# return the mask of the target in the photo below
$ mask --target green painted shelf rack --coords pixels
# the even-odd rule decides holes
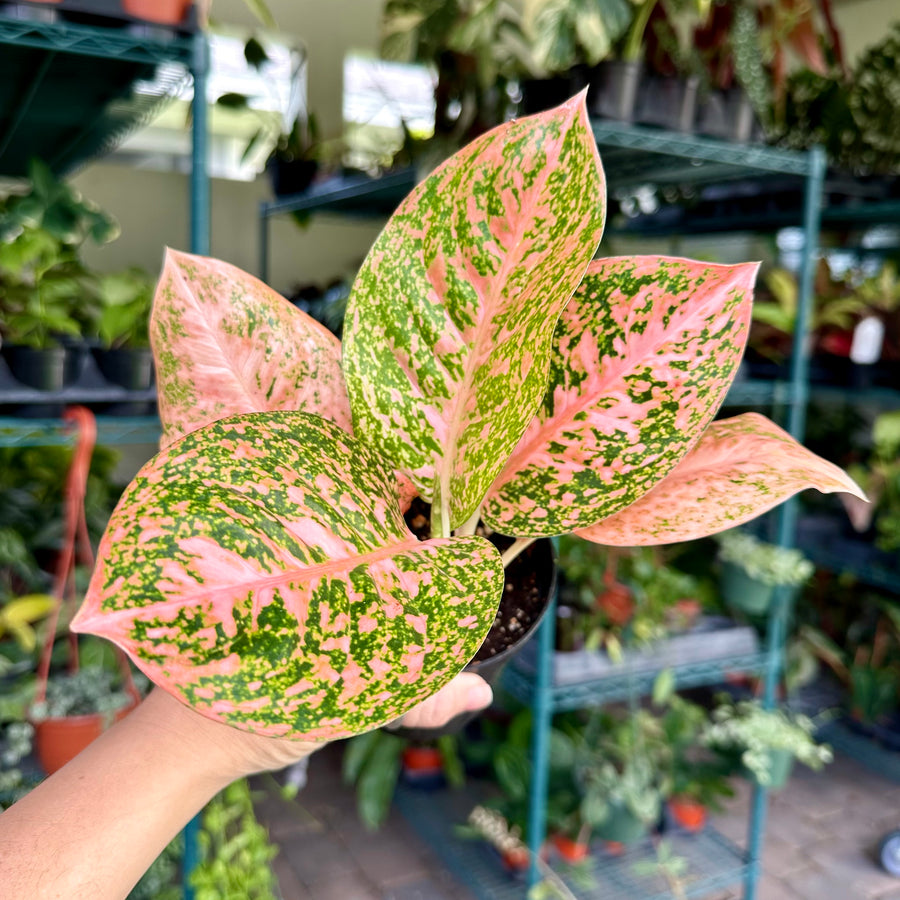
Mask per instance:
[[[0,148],[0,177],[23,177],[31,156],[43,157],[58,174],[68,174],[82,164],[113,149],[125,136],[149,121],[188,76],[193,80],[194,97],[191,132],[192,160],[190,183],[190,248],[193,253],[208,254],[210,218],[206,87],[209,63],[208,44],[204,33],[162,29],[131,21],[85,24],[53,15],[58,10],[48,7],[52,22],[19,17],[17,4],[0,4]],[[0,446],[53,444],[69,440],[68,431],[59,420],[30,420],[5,417],[0,423]],[[160,430],[156,418],[102,419],[98,423],[98,440],[109,443],[156,441]],[[190,873],[197,857],[198,816],[185,830],[184,872]],[[26,397],[6,402],[89,402],[92,397]],[[155,93],[135,90],[135,85],[158,72],[161,89]],[[185,900],[194,896],[186,874],[184,881]],[[44,18],[48,10],[41,10],[37,18]]]
[[[806,245],[799,278],[800,296],[795,343],[789,379],[779,382],[737,381],[726,402],[735,406],[779,406],[786,411],[787,430],[802,439],[807,395],[808,361],[802,339],[809,322],[815,254],[818,246],[825,161],[821,148],[802,153],[737,144],[606,121],[592,122],[611,196],[619,196],[650,184],[657,188],[733,184],[750,180],[762,191],[771,180],[789,178],[800,204],[790,224],[802,227]],[[533,706],[535,720],[528,842],[534,857],[544,839],[550,722],[553,711],[606,702],[649,689],[656,672],[619,676],[561,688],[550,683],[554,617],[552,606],[537,633],[539,665],[531,677],[509,668],[506,676],[512,692]],[[261,204],[259,211],[259,271],[264,281],[268,276],[268,228],[272,217],[297,212],[388,216],[415,184],[415,173],[408,169],[376,179],[335,177],[304,193]],[[497,867],[478,862],[479,848],[467,847],[453,836],[450,824],[463,822],[469,810],[454,806],[458,801],[430,795],[422,802],[410,792],[400,792],[400,806],[450,867],[483,900],[525,898],[528,884],[511,882]],[[743,883],[746,900],[754,900],[759,873],[759,856],[765,824],[766,794],[762,789],[755,791],[746,855],[738,852],[710,832],[695,846],[708,867],[687,894],[695,898],[736,883]],[[772,703],[780,669],[787,610],[781,602],[769,625],[765,651],[731,659],[680,666],[676,672],[679,687],[719,683],[731,672],[755,672],[764,676],[767,703]],[[637,884],[621,865],[604,866],[610,887],[577,897],[604,898],[670,897],[670,892]],[[777,522],[779,543],[792,544],[796,515],[793,503],[781,508]],[[718,221],[714,230],[730,230],[731,221]],[[533,884],[538,878],[534,863],[528,877]]]

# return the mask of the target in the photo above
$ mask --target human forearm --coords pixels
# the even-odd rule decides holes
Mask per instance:
[[[274,742],[254,738],[201,718],[158,689],[139,708],[0,817],[0,882],[4,899],[21,900],[64,898],[68,900],[122,900],[149,865],[191,817],[223,787],[249,770],[243,749],[236,753],[232,741],[260,741],[264,754]],[[294,744],[284,764],[312,750],[314,745]],[[259,768],[275,767],[265,756],[259,760]]]

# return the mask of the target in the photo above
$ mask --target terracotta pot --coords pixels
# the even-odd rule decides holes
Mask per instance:
[[[440,751],[434,747],[422,747],[410,746],[403,751],[402,758],[403,765],[407,770],[415,772],[442,770],[443,762]]]
[[[674,821],[685,830],[691,833],[698,833],[705,827],[707,816],[707,808],[701,803],[689,797],[672,797],[668,802],[669,810]]]
[[[190,0],[122,0],[123,9],[130,15],[141,20],[160,24],[177,25],[183,22],[190,4]]]
[[[49,775],[61,768],[84,749],[108,727],[124,718],[137,705],[135,701],[117,711],[110,717],[99,713],[58,718],[50,718],[31,722],[35,730],[34,742],[37,755],[42,768]]]
[[[586,859],[589,853],[589,844],[585,841],[580,841],[573,839],[561,834],[552,834],[551,839],[552,843],[562,859],[569,863],[577,863]]]

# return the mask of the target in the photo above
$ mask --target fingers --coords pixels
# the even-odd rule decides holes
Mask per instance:
[[[440,690],[401,717],[396,724],[409,728],[439,728],[461,713],[480,710],[490,705],[493,697],[491,687],[479,676],[473,673],[462,672]]]

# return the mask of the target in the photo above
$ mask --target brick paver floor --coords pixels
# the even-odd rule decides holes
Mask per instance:
[[[395,810],[379,833],[369,834],[356,819],[354,794],[340,780],[340,747],[332,746],[311,758],[308,786],[291,802],[279,797],[277,780],[265,775],[254,782],[260,793],[258,812],[280,850],[275,864],[283,900],[473,900],[472,895],[453,878],[411,826]],[[876,862],[877,845],[886,832],[900,827],[900,786],[841,756],[821,774],[798,767],[786,788],[771,795],[758,900],[900,900],[900,880],[887,875]],[[750,791],[743,782],[736,782],[737,795],[713,821],[717,829],[738,844],[746,845]],[[732,900],[742,895],[737,888],[709,900]]]

